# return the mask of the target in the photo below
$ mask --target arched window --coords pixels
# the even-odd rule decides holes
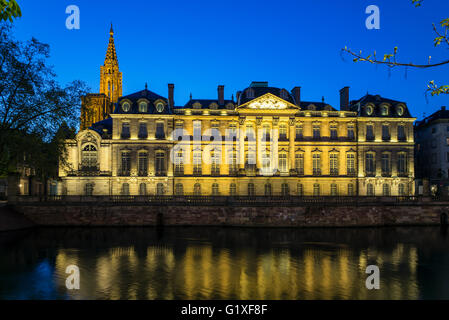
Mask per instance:
[[[121,194],[124,195],[129,195],[129,184],[127,183],[123,183],[122,185],[122,189]]]
[[[97,151],[96,147],[92,144],[89,144],[85,146],[84,147],[81,154],[81,163],[83,167],[92,168],[96,168],[97,166]]]
[[[282,196],[288,196],[290,194],[289,185],[287,183],[283,183],[281,186],[281,192]]]
[[[255,188],[253,183],[248,183],[248,196],[254,196],[255,194]]]
[[[201,184],[197,183],[194,186],[194,195],[199,196],[201,195]]]
[[[179,183],[178,182],[175,186],[175,194],[179,196],[180,196],[184,195],[183,184]]]
[[[235,196],[237,194],[236,185],[235,183],[231,183],[230,186],[230,194],[231,196]]]
[[[145,113],[146,111],[147,113],[147,108],[148,104],[145,102],[143,101],[139,103],[139,112]]]
[[[352,184],[348,184],[348,196],[353,196],[355,195],[354,190],[354,185]]]
[[[219,185],[217,183],[213,183],[212,186],[212,195],[216,196],[219,195]]]
[[[272,194],[272,185],[270,183],[266,183],[265,186],[265,196],[271,196]]]
[[[331,183],[331,196],[337,196],[338,194],[338,189],[337,184],[333,183],[332,185]]]
[[[402,183],[400,183],[398,187],[398,192],[399,196],[405,196],[406,194],[405,189],[405,185]]]
[[[85,195],[87,196],[91,196],[93,195],[93,191],[94,187],[92,183],[86,183],[85,186]]]
[[[367,196],[374,196],[375,194],[375,192],[373,184],[369,183],[368,185],[367,183]]]
[[[303,188],[303,184],[299,183],[297,185],[297,195],[299,196],[303,196],[304,192]]]
[[[383,196],[390,196],[390,188],[389,184],[383,184]]]
[[[165,191],[164,189],[164,185],[163,183],[159,183],[157,184],[156,193],[158,195],[164,195]]]
[[[147,195],[147,190],[146,185],[145,183],[141,183],[139,186],[139,195],[143,196]]]
[[[316,196],[320,196],[321,191],[320,190],[320,184],[316,183],[313,186],[313,195]]]

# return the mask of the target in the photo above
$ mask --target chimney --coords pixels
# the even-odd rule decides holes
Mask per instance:
[[[293,98],[294,96],[295,104],[299,107],[300,107],[301,99],[301,87],[294,87],[291,92],[292,92]]]
[[[168,84],[168,102],[170,107],[174,107],[174,84]]]
[[[237,91],[236,96],[236,103],[239,104],[240,104],[240,97],[242,92],[241,91]]]
[[[442,106],[441,109],[443,111],[447,110],[446,109],[446,106]]]
[[[349,111],[349,87],[345,87],[340,90],[340,110],[343,111]]]
[[[217,89],[218,93],[218,99],[219,105],[224,105],[224,87],[223,85],[219,85]]]

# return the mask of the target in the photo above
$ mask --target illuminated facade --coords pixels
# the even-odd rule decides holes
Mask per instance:
[[[253,82],[249,87],[236,93],[236,99],[224,100],[224,86],[218,86],[217,99],[190,99],[184,106],[175,106],[173,97],[174,85],[168,84],[168,99],[147,89],[118,98],[109,117],[96,123],[88,129],[79,132],[75,140],[68,140],[68,167],[60,167],[61,186],[59,193],[72,195],[180,195],[265,196],[291,195],[304,196],[393,196],[414,194],[414,147],[413,120],[405,103],[367,94],[357,101],[349,101],[349,87],[340,90],[340,111],[323,102],[302,102],[300,86],[288,90],[268,86],[268,82]],[[111,71],[116,78],[114,88],[121,87],[121,76],[117,66]],[[110,55],[111,39],[107,57],[117,58],[115,54]],[[105,79],[102,75],[100,87],[104,89]]]

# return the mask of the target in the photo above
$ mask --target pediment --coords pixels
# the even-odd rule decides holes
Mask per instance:
[[[277,110],[300,109],[297,106],[277,96],[270,93],[266,94],[245,103],[239,106],[238,109],[261,110],[271,110],[275,111]]]

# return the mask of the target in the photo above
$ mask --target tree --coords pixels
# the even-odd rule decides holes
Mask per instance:
[[[376,51],[372,54],[367,56],[363,55],[361,51],[357,52],[353,51],[346,46],[342,51],[348,53],[354,57],[353,62],[366,62],[374,64],[380,64],[385,65],[390,68],[399,67],[408,67],[424,69],[443,66],[449,64],[449,59],[433,63],[431,61],[431,56],[429,56],[426,63],[408,63],[398,62],[397,59],[398,47],[393,48],[393,53],[384,54],[382,58],[378,58]],[[433,23],[433,30],[436,36],[433,41],[435,47],[443,45],[449,46],[449,17],[440,22],[440,26],[439,28]],[[434,80],[430,80],[427,86],[427,92],[431,92],[431,95],[449,94],[449,85],[437,85]],[[416,7],[420,7],[424,0],[410,0]]]
[[[13,21],[13,18],[21,17],[21,10],[19,6],[15,0],[0,0],[0,21],[7,20],[11,22]]]
[[[41,171],[43,175],[48,175],[51,170],[48,165],[54,165],[58,160],[58,155],[63,147],[62,139],[58,138],[58,131],[62,127],[78,127],[78,111],[80,107],[81,97],[87,93],[88,89],[82,81],[75,81],[64,87],[60,86],[55,80],[56,76],[47,62],[49,55],[49,46],[40,42],[34,38],[26,42],[21,42],[14,39],[11,34],[11,25],[7,23],[0,23],[0,175],[4,175],[14,170],[25,158],[28,165]],[[58,150],[58,152],[50,152],[48,148],[52,150]]]

